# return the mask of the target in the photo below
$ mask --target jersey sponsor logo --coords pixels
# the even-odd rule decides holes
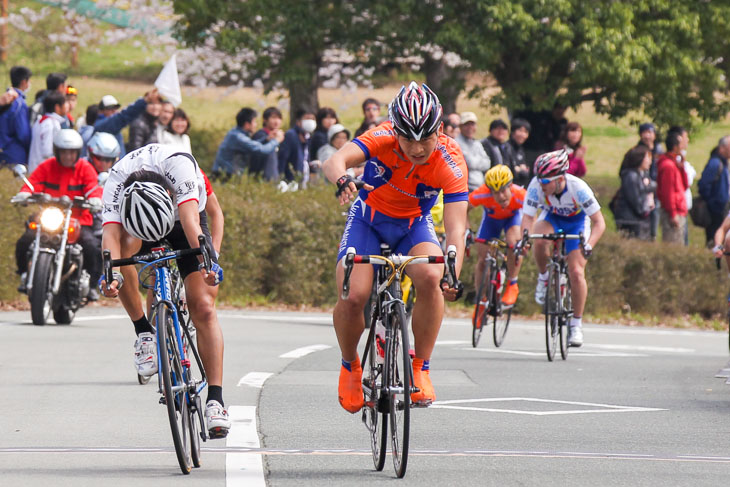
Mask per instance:
[[[391,130],[378,130],[374,132],[371,134],[375,137],[386,136],[393,136],[396,134]]]
[[[165,175],[170,182],[174,185],[176,184],[176,179],[168,170],[167,172],[166,170]]]
[[[528,190],[527,196],[528,202],[528,203],[535,202],[539,200],[538,189],[533,187]]]
[[[529,206],[534,208],[538,208],[538,203],[537,201],[529,200],[526,202],[527,206]]]
[[[578,200],[582,205],[587,206],[592,199],[593,195],[589,192],[585,190],[582,189],[577,192],[577,196]]]
[[[440,145],[437,147],[441,154],[444,160],[457,178],[463,177],[463,173],[456,162],[448,152],[445,145]]]
[[[575,208],[557,207],[549,207],[550,211],[554,214],[560,216],[573,216],[579,213],[580,209]]]

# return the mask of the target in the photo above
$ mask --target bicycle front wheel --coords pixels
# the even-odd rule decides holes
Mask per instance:
[[[389,396],[392,453],[396,477],[401,478],[405,476],[407,464],[409,443],[410,417],[411,402],[410,400],[412,369],[409,351],[409,338],[405,312],[402,305],[396,305],[390,316],[391,333],[390,342],[387,346],[385,362],[387,370],[387,381]]]
[[[472,344],[475,349],[478,344],[484,327],[487,323],[487,312],[490,306],[490,301],[492,293],[491,288],[492,275],[491,263],[487,262],[479,284],[476,296],[476,302],[473,315]]]
[[[570,282],[566,275],[565,284],[561,285],[565,289],[561,289],[560,296],[562,296],[561,303],[560,326],[560,344],[561,356],[563,360],[567,359],[570,346],[568,342],[569,329],[568,322],[570,314],[570,310],[572,310],[572,299]]]
[[[362,413],[362,419],[370,433],[371,447],[374,465],[377,471],[382,471],[385,463],[388,425],[387,418],[387,409],[382,406],[383,402],[381,398],[383,382],[383,365],[378,358],[379,354],[376,342],[376,334],[373,329],[368,335],[369,339],[363,356],[367,355],[364,366],[363,388],[364,396],[364,405]]]
[[[509,326],[513,306],[511,306],[505,311],[501,302],[501,297],[497,291],[496,287],[493,286],[493,296],[492,300],[494,312],[493,325],[493,339],[495,347],[500,347],[503,342]],[[507,277],[506,264],[503,263],[502,268],[504,272],[503,275]],[[506,289],[506,283],[502,283],[503,289]]]
[[[553,361],[557,348],[557,340],[559,332],[559,305],[559,273],[554,269],[550,269],[545,298],[545,331],[547,356],[549,361]]]
[[[186,398],[183,370],[175,332],[173,319],[166,305],[159,304],[157,311],[157,324],[160,372],[162,381],[164,398],[166,406],[174,445],[179,465],[183,474],[189,474],[192,468],[192,458],[189,437],[191,431],[189,410]]]

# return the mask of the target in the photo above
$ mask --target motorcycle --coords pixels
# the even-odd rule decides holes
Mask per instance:
[[[30,268],[26,275],[24,285],[30,302],[32,322],[36,325],[41,326],[45,325],[51,313],[57,324],[71,324],[78,309],[86,304],[90,285],[90,275],[83,267],[83,254],[81,245],[77,243],[81,233],[81,226],[78,219],[72,217],[72,208],[95,210],[84,197],[78,196],[72,199],[67,196],[52,197],[44,193],[34,193],[25,199],[12,198],[11,203],[20,205],[37,204],[42,207],[37,217],[28,223],[28,228],[35,232],[35,238],[29,249],[30,259]],[[25,178],[26,166],[18,165],[15,169],[16,174],[24,181],[33,192],[33,185]]]

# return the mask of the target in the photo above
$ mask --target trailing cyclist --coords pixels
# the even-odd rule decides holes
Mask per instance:
[[[444,221],[448,244],[457,247],[457,275],[460,270],[464,248],[468,191],[466,165],[458,145],[442,131],[442,108],[436,94],[426,86],[413,83],[403,87],[389,106],[389,120],[359,136],[325,161],[323,168],[326,177],[337,186],[340,205],[358,197],[351,207],[339,249],[336,277],[338,289],[342,287],[344,270],[340,263],[348,247],[355,247],[357,254],[379,254],[381,242],[387,243],[395,254],[424,255],[442,255],[429,211],[436,201],[440,189],[444,190]],[[412,402],[428,406],[436,397],[429,375],[429,362],[443,317],[445,298],[450,301],[457,299],[462,291],[460,283],[440,288],[443,267],[424,264],[410,266],[408,271],[418,295],[412,315],[413,331],[415,339],[415,357],[413,361],[414,385],[420,390],[412,394]],[[370,295],[373,278],[373,266],[356,266],[352,272],[349,300],[339,297],[332,317],[342,356],[339,384],[339,401],[343,408],[354,414],[363,407],[362,370],[356,348],[364,327],[363,308]],[[366,184],[357,195],[355,181],[345,171],[367,161],[362,179]]]
[[[191,154],[158,144],[150,144],[128,154],[112,167],[103,192],[104,216],[102,248],[110,250],[112,259],[127,258],[141,252],[148,252],[163,238],[176,250],[200,247],[197,236],[205,233],[210,245],[210,237],[205,210],[207,200],[204,179],[196,161]],[[215,308],[218,285],[224,274],[213,254],[214,263],[209,273],[199,266],[199,257],[188,256],[178,259],[177,265],[184,280],[188,307],[197,331],[197,338],[201,356],[209,381],[205,414],[211,439],[227,436],[230,424],[222,396],[223,339]],[[155,331],[146,316],[137,287],[137,275],[133,266],[126,266],[120,273],[118,268],[114,269],[113,278],[108,289],[104,281],[100,282],[103,293],[108,297],[119,297],[133,323],[138,336],[135,346],[135,364],[141,377],[156,374],[158,366]],[[125,280],[131,283],[124,287]]]
[[[568,155],[564,149],[540,155],[534,165],[535,176],[528,186],[521,228],[521,232],[526,230],[532,233],[549,233],[562,232],[568,234],[584,234],[585,242],[582,253],[577,240],[566,240],[566,251],[568,255],[569,276],[572,292],[573,316],[569,325],[569,334],[568,341],[570,346],[578,347],[583,344],[582,317],[587,296],[587,286],[585,278],[585,268],[587,261],[605,229],[605,222],[598,203],[590,187],[583,180],[566,172],[569,166]],[[548,277],[547,266],[551,250],[551,242],[546,240],[536,240],[534,244],[535,258],[539,273],[535,296],[537,304],[544,304]],[[535,222],[538,209],[542,212]]]
[[[523,187],[513,185],[513,174],[507,165],[499,164],[488,170],[485,174],[485,184],[469,194],[469,201],[472,206],[484,206],[482,221],[475,240],[477,248],[478,256],[474,277],[475,281],[475,288],[479,288],[479,281],[484,271],[485,259],[488,249],[486,242],[499,237],[504,232],[506,242],[512,249],[520,238],[520,227],[522,220],[522,209],[526,191]],[[516,302],[519,292],[518,283],[518,275],[521,264],[521,259],[508,258],[507,262],[508,272],[508,282],[502,297],[503,304],[510,306]]]

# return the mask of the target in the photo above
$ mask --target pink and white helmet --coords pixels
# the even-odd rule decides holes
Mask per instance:
[[[539,178],[549,178],[565,174],[569,167],[568,153],[563,149],[562,149],[540,155],[535,162],[534,167],[535,175]]]
[[[389,117],[394,129],[400,135],[418,141],[429,136],[437,131],[442,121],[443,110],[438,98],[434,92],[425,84],[419,87],[413,80],[406,89],[404,85],[389,106]]]

